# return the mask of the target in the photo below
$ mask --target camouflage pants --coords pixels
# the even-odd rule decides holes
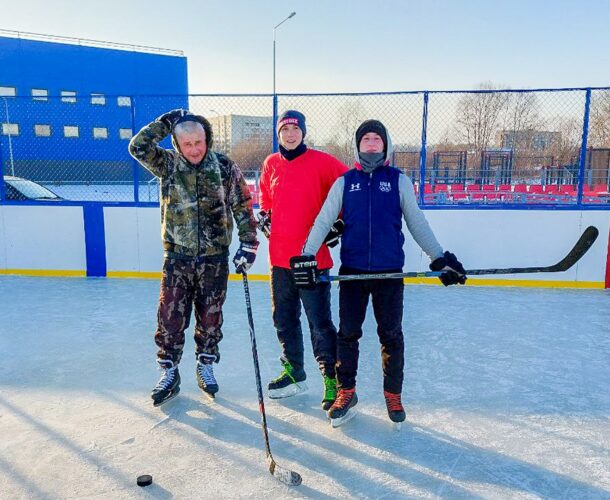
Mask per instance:
[[[226,296],[228,273],[228,255],[183,259],[164,257],[163,270],[158,308],[158,325],[155,337],[155,342],[159,348],[158,359],[172,359],[176,364],[180,361],[185,341],[185,331],[190,323],[191,312],[194,308],[196,324],[194,337],[196,345],[196,354],[205,353],[217,356],[217,363],[219,359],[218,343],[223,339],[221,329],[223,321],[222,309]]]

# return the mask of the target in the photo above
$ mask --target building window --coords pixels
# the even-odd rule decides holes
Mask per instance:
[[[125,128],[121,128],[120,130],[119,128],[119,133],[120,139],[128,140],[132,138],[133,134],[131,129]]]
[[[0,96],[3,97],[15,97],[16,95],[16,87],[0,86]]]
[[[19,134],[19,126],[18,124],[10,123],[3,123],[2,126],[2,133],[3,135],[14,136],[18,136]]]
[[[63,127],[64,133],[64,137],[69,138],[78,138],[79,136],[79,127],[77,126],[65,126]]]
[[[91,104],[96,105],[105,105],[106,103],[106,99],[104,95],[105,94],[93,94],[92,92],[91,97]]]
[[[94,127],[93,130],[93,138],[96,139],[107,139],[108,137],[108,129],[104,127]]]
[[[74,91],[61,91],[61,101],[65,103],[76,103],[76,92]]]
[[[44,89],[32,89],[31,92],[34,101],[47,101],[48,99],[48,90]]]
[[[36,137],[50,137],[51,135],[51,126],[49,125],[37,124],[38,125],[34,125],[34,129]]]
[[[118,106],[123,106],[130,107],[131,105],[131,98],[127,96],[120,96],[118,97],[117,98],[117,102]]]

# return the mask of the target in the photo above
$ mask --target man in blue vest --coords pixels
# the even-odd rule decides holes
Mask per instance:
[[[341,274],[401,273],[405,257],[403,247],[405,239],[402,230],[403,217],[413,238],[432,261],[430,269],[443,272],[439,278],[445,286],[466,282],[464,267],[451,252],[443,251],[418,205],[411,180],[400,170],[389,165],[392,149],[391,139],[384,125],[376,120],[367,120],[357,129],[354,139],[354,148],[357,161],[354,169],[347,172],[334,183],[308,237],[301,256],[291,258],[291,265],[297,286],[311,286],[317,279],[315,255],[332,225],[342,210],[345,225],[341,243]],[[404,286],[401,278],[382,280],[377,279],[346,281],[340,283],[340,326],[338,335],[336,368],[338,395],[328,414],[334,427],[350,419],[358,399],[355,388],[359,354],[359,341],[370,295],[378,328],[381,346],[384,394],[389,418],[396,423],[404,421],[405,415],[401,400],[404,365],[404,344],[402,326]]]

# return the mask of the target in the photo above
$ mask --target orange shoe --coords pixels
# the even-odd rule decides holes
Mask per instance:
[[[354,413],[352,409],[358,402],[358,398],[354,388],[350,389],[338,389],[337,397],[333,404],[328,411],[328,415],[331,420],[332,427],[336,427],[340,425],[353,417]]]

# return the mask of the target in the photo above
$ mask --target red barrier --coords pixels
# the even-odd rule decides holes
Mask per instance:
[[[606,255],[606,283],[605,288],[610,288],[610,228],[608,231],[608,252]]]

